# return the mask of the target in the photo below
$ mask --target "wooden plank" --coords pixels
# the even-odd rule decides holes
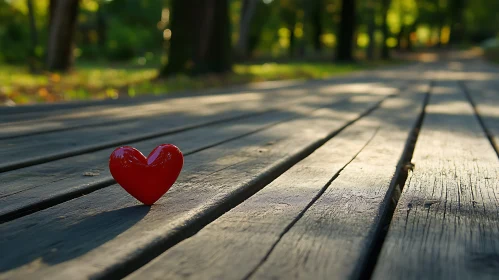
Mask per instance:
[[[115,148],[111,148],[94,152],[17,170],[0,174],[0,181],[4,182],[0,191],[0,223],[40,210],[110,185],[115,183],[108,170],[107,161],[110,154]],[[270,114],[266,114],[249,118],[234,120],[210,126],[202,127],[154,139],[133,143],[133,146],[147,154],[160,143],[177,143],[181,148],[186,156],[207,148],[269,128],[278,123],[288,121],[298,116],[289,112],[275,112]],[[305,114],[310,112],[301,111]]]
[[[127,122],[97,127],[93,127],[76,130],[64,131],[53,134],[45,134],[22,138],[0,140],[0,155],[2,159],[0,166],[0,172],[3,172],[62,158],[67,157],[118,145],[123,143],[147,139],[219,122],[237,118],[242,118],[268,112],[268,107],[261,109],[255,104],[244,103],[246,108],[239,106],[234,108],[229,104],[218,106],[198,107],[199,113],[191,112],[181,112],[154,118]]]
[[[301,98],[305,91],[301,90],[294,93],[288,91],[288,96],[294,95],[299,97],[285,100],[264,99],[253,102],[241,102],[237,104],[229,104],[198,106],[189,111],[180,111],[176,114],[144,120],[122,123],[110,126],[86,128],[72,131],[65,131],[54,134],[45,134],[22,138],[0,140],[0,156],[3,160],[0,164],[0,172],[4,172],[76,155],[124,144],[129,142],[143,140],[165,135],[183,130],[229,119],[249,116],[275,109],[283,109],[295,103],[318,106],[326,102],[330,102],[358,94],[365,94],[365,92],[359,92],[358,88],[379,90],[384,87],[378,83],[365,83],[361,85],[330,87],[316,93],[307,95]]]
[[[41,104],[25,105],[9,107],[0,107],[0,116],[5,117],[22,114],[35,116],[37,114],[50,113],[56,111],[60,112],[77,109],[82,110],[89,108],[105,108],[129,106],[134,106],[138,104],[151,103],[155,103],[171,99],[179,98],[203,96],[207,94],[231,94],[235,92],[241,92],[251,90],[269,90],[278,88],[285,89],[308,84],[310,81],[289,80],[287,81],[273,81],[227,87],[219,88],[205,89],[197,91],[183,91],[160,96],[146,95],[135,98],[127,98],[83,101],[51,103],[47,104]]]
[[[386,196],[410,133],[422,111],[423,101],[427,87],[423,86],[420,91],[412,91],[386,101],[375,112],[349,127],[252,197],[223,215],[190,238],[182,242],[131,275],[130,279],[328,279],[333,276],[338,279],[354,278],[355,271],[364,261],[376,227],[386,206]]]
[[[9,106],[0,106],[0,116],[5,117],[20,115],[33,116],[28,118],[35,118],[36,114],[42,115],[56,111],[61,112],[73,110],[85,110],[88,108],[106,108],[130,106],[134,106],[138,104],[151,103],[156,103],[171,99],[197,97],[204,96],[208,94],[232,94],[236,92],[255,91],[265,91],[277,89],[289,89],[317,84],[323,81],[329,82],[335,82],[346,77],[334,77],[324,80],[290,80],[274,81],[258,82],[232,86],[225,86],[221,88],[214,88],[198,90],[186,90],[159,96],[151,95],[145,95],[135,98],[126,98],[114,99],[62,102],[43,104],[35,104],[7,107]],[[351,74],[346,78],[369,76],[358,72],[359,73]]]
[[[280,90],[275,94],[266,94],[263,92],[238,92],[231,94],[223,94],[204,96],[187,97],[172,99],[167,99],[160,102],[150,103],[129,104],[121,107],[111,106],[104,107],[96,106],[77,111],[73,110],[69,110],[46,112],[44,114],[32,113],[30,118],[27,114],[13,115],[9,117],[3,117],[0,126],[0,139],[13,138],[29,135],[74,129],[85,127],[95,126],[153,117],[160,117],[167,114],[178,113],[184,113],[209,106],[230,103],[234,103],[236,108],[244,102],[258,102],[283,100],[292,97],[297,97],[296,94],[288,94],[284,91]],[[301,96],[306,96],[302,91]]]
[[[261,94],[247,92],[230,95],[216,95],[212,96],[170,99],[161,102],[132,105],[117,107],[92,107],[81,110],[70,110],[46,112],[43,114],[37,113],[14,115],[2,118],[2,123],[0,123],[0,139],[14,138],[57,131],[61,131],[86,127],[114,124],[126,121],[131,121],[163,116],[167,114],[182,113],[192,111],[193,107],[204,109],[204,107],[229,103],[258,101],[263,98]]]
[[[278,103],[300,96],[306,96],[309,91],[318,91],[322,88],[337,84],[357,83],[361,81],[373,83],[386,81],[375,80],[371,77],[361,79],[357,78],[345,79],[341,81],[304,82],[298,89],[295,85],[282,84],[282,88],[265,88],[252,91],[241,91],[220,93],[207,96],[189,95],[176,98],[163,98],[154,102],[144,102],[139,100],[135,103],[127,102],[119,106],[109,106],[98,105],[76,110],[56,110],[59,106],[53,105],[54,109],[37,112],[7,115],[0,118],[0,139],[5,139],[65,130],[77,129],[83,127],[92,127],[156,116],[157,117],[170,113],[184,112],[190,108],[202,105],[209,105],[225,103],[239,103],[247,101],[259,101],[263,103]]]
[[[231,110],[222,114],[213,113],[206,116],[192,116],[181,114],[173,115],[148,121],[136,121],[95,128],[85,128],[80,130],[60,132],[54,135],[50,134],[44,134],[22,139],[10,139],[0,140],[0,156],[2,160],[0,164],[0,172],[5,172],[86,153],[117,146],[132,142],[149,139],[221,122],[241,118],[249,117],[268,112],[268,110],[260,111]]]
[[[469,81],[462,84],[463,88],[467,94],[468,99],[473,103],[482,123],[482,124],[486,129],[487,136],[489,137],[494,146],[497,153],[499,153],[499,89],[499,82],[496,80],[490,80],[486,81]],[[490,68],[483,65],[485,69],[491,69],[488,71],[497,71],[499,75],[499,69],[495,68]]]
[[[114,182],[107,169],[107,159],[113,148],[47,163],[0,174],[0,180],[6,182],[0,190],[0,223],[25,215],[33,211],[37,211],[107,186]],[[181,147],[187,154],[249,134],[268,128],[280,122],[307,115],[317,108],[302,105],[290,107],[284,112],[277,112],[248,119],[238,120],[223,124],[199,128],[176,135],[166,136],[160,139],[156,138],[142,142],[134,143],[135,146],[143,151],[148,151],[163,142],[182,143]],[[378,102],[385,94],[394,93],[388,88],[373,89],[373,94],[377,92],[381,96],[373,96],[370,102]],[[355,95],[348,99],[369,101],[370,96]],[[337,108],[348,106],[349,100],[340,103],[333,102]]]
[[[496,279],[499,272],[499,229],[498,224],[499,160],[464,95],[455,82],[440,82],[433,92],[415,149],[413,159],[416,168],[409,175],[396,209],[374,273],[374,279]]]
[[[315,111],[311,116],[279,124],[269,129],[194,154],[186,158],[185,167],[174,187],[152,207],[141,206],[118,186],[114,185],[90,194],[16,220],[0,225],[0,252],[12,252],[7,255],[0,254],[0,279],[32,278],[75,279],[102,277],[122,277],[216,218],[260,189],[328,140],[339,131],[362,116],[367,110],[376,108],[380,95],[360,98],[352,98],[351,102]]]

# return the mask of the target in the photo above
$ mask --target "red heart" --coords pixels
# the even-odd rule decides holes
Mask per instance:
[[[139,151],[132,147],[126,146],[117,148],[110,156],[109,165],[110,171],[114,179],[131,195],[146,205],[152,205],[163,195],[167,192],[177,179],[183,166],[183,156],[180,150],[176,146],[169,144],[162,144],[157,147],[151,152],[147,158]]]

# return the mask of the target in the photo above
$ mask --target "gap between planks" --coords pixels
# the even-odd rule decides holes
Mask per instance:
[[[254,274],[265,262],[269,257],[283,237],[303,216],[312,205],[323,195],[333,182],[340,174],[351,162],[357,158],[357,157],[372,140],[376,135],[379,130],[379,125],[372,135],[368,140],[361,148],[360,150],[356,152],[352,158],[335,173],[332,177],[319,191],[316,195],[285,228],[279,235],[277,239],[272,245],[265,255],[257,265],[247,275],[242,278],[245,280],[250,279]]]
[[[489,130],[485,124],[484,120],[480,114],[477,105],[473,99],[471,94],[468,88],[464,82],[462,80],[458,83],[461,89],[464,93],[472,108],[475,116],[487,138],[494,149],[499,159],[499,146],[497,142],[495,141],[493,133]]]
[[[426,109],[429,103],[432,89],[434,85],[434,81],[430,81],[429,88],[425,96],[421,113],[413,129],[411,130],[410,135],[407,141],[401,158],[397,166],[397,170],[384,200],[388,202],[384,212],[381,215],[381,220],[376,229],[373,245],[370,249],[368,254],[369,256],[366,263],[360,266],[360,271],[358,279],[370,279],[374,271],[378,257],[381,253],[382,248],[388,232],[389,226],[406,182],[409,172],[414,166],[412,162],[412,159],[417,140],[426,114]]]
[[[372,242],[373,246],[368,250],[366,262],[359,265],[358,271],[360,271],[358,279],[370,279],[375,267],[376,261],[381,251],[382,245],[388,231],[387,229],[394,212],[404,185],[408,175],[408,171],[410,167],[412,157],[420,128],[424,119],[426,107],[428,103],[433,82],[430,82],[429,86],[424,98],[421,113],[418,117],[415,125],[410,132],[401,157],[397,166],[396,171],[389,188],[385,196],[384,200],[387,206],[381,214],[380,221],[376,227],[374,237]],[[285,234],[300,220],[308,209],[322,196],[332,183],[340,174],[369,144],[379,130],[379,126],[375,132],[365,145],[355,154],[353,158],[338,171],[326,184],[312,200],[286,228],[279,236],[279,237],[256,267],[242,279],[249,280],[264,263]]]
[[[431,98],[427,113],[415,151],[414,158],[417,166],[411,174],[393,217],[388,234],[373,275],[373,279],[496,279],[499,268],[498,264],[497,227],[497,175],[499,162],[490,141],[486,136],[470,101],[459,85],[453,81],[439,81],[437,89]]]

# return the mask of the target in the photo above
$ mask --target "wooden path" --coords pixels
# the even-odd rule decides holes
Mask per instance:
[[[0,108],[0,279],[388,279],[498,279],[499,265],[499,68],[477,60],[446,61],[397,67],[319,81],[299,82],[279,82],[166,97],[6,108]],[[185,167],[173,188],[151,207],[142,205],[127,193],[112,179],[107,166],[110,153],[119,145],[133,145],[145,154],[161,143],[174,143],[184,152]]]

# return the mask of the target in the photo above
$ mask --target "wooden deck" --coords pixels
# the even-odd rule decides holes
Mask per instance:
[[[499,69],[478,60],[446,61],[397,67],[319,81],[297,82],[277,82],[199,93],[137,99],[6,108],[0,108],[0,279],[432,279],[498,279],[499,269]],[[174,143],[184,152],[185,167],[173,188],[152,207],[142,205],[114,182],[106,165],[112,149],[125,144],[134,146],[146,154],[161,143]]]

